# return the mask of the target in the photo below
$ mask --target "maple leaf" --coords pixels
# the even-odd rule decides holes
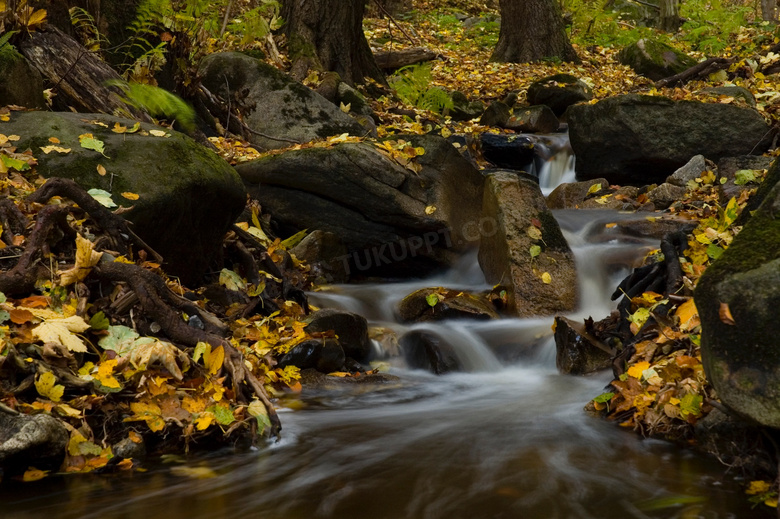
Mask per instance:
[[[65,346],[68,350],[76,352],[87,352],[86,344],[74,334],[86,331],[90,326],[80,317],[75,315],[67,318],[56,318],[47,320],[35,327],[32,331],[33,337],[44,342],[57,342]]]
[[[124,419],[124,421],[145,421],[150,429],[154,432],[162,430],[165,426],[165,422],[162,416],[162,412],[160,408],[156,403],[146,400],[139,402],[134,402],[129,405],[134,415]]]
[[[50,372],[45,372],[38,377],[35,381],[35,386],[38,393],[44,397],[55,402],[59,402],[63,395],[65,389],[63,385],[56,384],[56,377]]]
[[[88,275],[93,267],[101,260],[102,253],[94,251],[94,244],[89,240],[77,233],[76,240],[76,246],[75,265],[71,268],[67,270],[58,272],[60,275],[60,285],[65,286],[84,280]]]

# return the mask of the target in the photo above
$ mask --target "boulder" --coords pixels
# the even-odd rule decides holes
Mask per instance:
[[[251,129],[264,135],[252,134],[249,138],[252,143],[263,148],[271,149],[289,146],[289,140],[305,143],[320,138],[343,134],[364,135],[366,130],[359,123],[326,99],[302,84],[295,81],[272,66],[237,51],[209,54],[201,62],[198,73],[204,86],[212,93],[230,102],[241,109],[244,123]],[[267,136],[288,140],[276,140]]]
[[[340,237],[333,233],[316,230],[307,235],[304,239],[289,251],[299,260],[307,262],[311,268],[310,273],[316,283],[321,284],[346,283],[348,276],[342,258],[347,257],[347,249]]]
[[[481,101],[469,101],[467,97],[462,92],[454,91],[450,94],[453,104],[453,108],[450,109],[449,114],[454,121],[468,121],[480,117],[486,109]]]
[[[568,107],[582,101],[587,101],[593,98],[592,89],[584,82],[569,74],[557,74],[537,80],[530,85],[527,91],[527,100],[530,105],[545,105],[551,108],[557,117],[562,116]]]
[[[459,290],[452,290],[441,287],[423,288],[412,293],[402,299],[398,306],[398,313],[403,322],[413,322],[436,321],[447,319],[458,318],[481,320],[497,319],[499,316],[493,306],[483,297],[476,296]]]
[[[733,85],[731,86],[725,86],[704,88],[700,92],[712,95],[721,98],[730,97],[736,99],[741,99],[751,107],[756,108],[756,100],[752,93],[747,89],[743,87]]]
[[[443,138],[432,135],[397,136],[410,143],[408,149],[423,148],[424,154],[413,159],[411,166],[419,166],[419,171],[410,170],[371,143],[346,143],[327,148],[309,148],[266,157],[236,166],[251,195],[257,199],[280,227],[281,234],[289,235],[303,229],[318,229],[334,233],[342,238],[350,253],[341,259],[351,274],[402,275],[420,275],[433,269],[448,265],[473,243],[464,235],[480,218],[483,177],[477,169]]]
[[[748,221],[751,215],[767,197],[770,191],[774,188],[776,184],[780,183],[780,161],[775,159],[768,171],[764,179],[759,186],[757,191],[749,200],[741,213],[736,220],[735,225],[744,225],[745,222]]]
[[[780,428],[780,348],[777,341],[780,336],[780,321],[777,317],[777,309],[780,305],[780,188],[776,185],[723,254],[708,267],[698,282],[694,295],[702,326],[701,345],[702,362],[708,379],[716,391],[721,402],[737,414],[768,427]]]
[[[39,71],[30,65],[24,57],[11,45],[8,44],[0,47],[0,105],[16,105],[28,108],[42,108],[46,106],[43,93],[44,88],[43,79]]]
[[[507,122],[511,115],[511,109],[504,101],[495,101],[490,103],[481,116],[479,124],[485,126],[489,126],[502,127]]]
[[[646,195],[649,201],[652,202],[656,210],[663,210],[667,208],[675,202],[682,199],[686,192],[686,188],[667,183],[663,183],[648,191]]]
[[[483,158],[497,167],[528,172],[534,171],[534,160],[537,156],[536,143],[532,136],[509,134],[503,134],[481,133],[480,138],[480,143]]]
[[[675,75],[693,66],[697,63],[695,59],[662,42],[648,39],[642,39],[622,49],[618,54],[618,60],[621,64],[629,66],[637,73],[655,81]]]
[[[556,131],[560,127],[560,122],[553,112],[552,109],[545,105],[537,105],[528,107],[513,109],[511,115],[502,127],[518,132],[533,133],[551,133]]]
[[[583,104],[574,106],[568,111],[569,133],[572,147],[576,156],[576,176],[580,180],[605,177],[613,184],[644,185],[663,182],[668,176],[687,163],[694,155],[706,153],[707,157],[716,161],[723,157],[763,153],[771,144],[773,137],[771,128],[757,111],[728,104],[704,103],[693,101],[674,101],[665,97],[628,94],[609,98],[592,105]]]
[[[602,190],[608,190],[610,185],[606,178],[598,178],[585,181],[559,184],[547,197],[547,206],[551,209],[572,209],[579,208],[585,201],[589,194],[593,194]],[[596,190],[595,192],[591,191],[592,188]],[[597,188],[593,188],[593,186],[598,186]]]
[[[412,330],[401,337],[400,344],[407,366],[412,369],[424,369],[438,375],[450,372],[462,371],[464,367],[455,352],[454,348],[439,336],[426,330]]]
[[[142,122],[138,131],[119,133],[112,131],[115,127],[130,130],[137,122],[100,114],[86,114],[39,112],[13,112],[10,121],[3,123],[3,133],[20,135],[21,139],[15,143],[19,150],[31,149],[38,162],[37,171],[45,177],[57,176],[73,179],[86,189],[99,188],[110,192],[115,203],[131,210],[122,215],[132,222],[136,233],[164,257],[166,272],[181,277],[184,283],[197,282],[206,271],[212,260],[220,253],[224,236],[244,207],[246,200],[246,192],[239,177],[230,165],[214,153],[183,134]],[[79,136],[89,133],[104,144],[104,154],[81,146]],[[70,151],[44,153],[41,148],[50,144],[51,136],[60,140],[59,146]],[[138,200],[131,201],[120,196],[125,192],[138,194]],[[102,177],[97,170],[100,164],[108,173]],[[161,132],[159,137],[150,131]]]
[[[43,414],[32,415],[12,414],[0,411],[0,469],[12,474],[21,473],[32,466],[41,470],[57,470],[65,456],[70,434],[60,421],[51,416]]]
[[[554,333],[556,348],[556,366],[562,374],[583,375],[609,368],[612,364],[613,353],[608,347],[586,332],[584,324],[559,316],[555,318]]]
[[[770,169],[774,160],[772,157],[756,156],[749,156],[731,157],[727,157],[719,160],[717,169],[719,178],[726,181],[721,180],[719,184],[721,192],[721,200],[727,201],[734,197],[739,197],[742,191],[754,188],[761,183],[763,176],[763,170]],[[750,210],[754,210],[759,204],[755,204]],[[737,173],[738,171],[743,171],[738,177]],[[752,175],[753,180],[750,180]]]
[[[281,368],[289,366],[295,366],[301,369],[314,369],[322,373],[330,373],[342,370],[346,359],[344,351],[337,340],[332,338],[327,338],[323,339],[313,339],[304,341],[291,348],[289,352],[281,356],[277,361],[277,365]]]
[[[330,309],[322,309],[311,315],[307,320],[306,332],[310,334],[315,333],[333,331],[338,339],[338,343],[346,356],[361,362],[368,361],[371,353],[371,344],[368,334],[368,324],[365,318],[357,314],[340,310]]]
[[[494,284],[499,283],[506,287],[507,304],[508,310],[522,317],[544,316],[575,309],[578,298],[578,285],[573,253],[569,247],[556,221],[547,207],[539,186],[532,182],[507,173],[498,173],[487,176],[483,202],[483,218],[494,224],[492,232],[483,232],[478,255],[479,263],[488,283]]]
[[[677,170],[666,179],[666,183],[686,188],[689,182],[698,178],[709,168],[703,155],[696,155],[689,160],[686,164]]]

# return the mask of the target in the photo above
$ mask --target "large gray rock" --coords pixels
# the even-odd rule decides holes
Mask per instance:
[[[680,73],[696,64],[696,60],[672,47],[664,43],[648,39],[642,39],[622,49],[618,54],[618,60],[621,64],[629,66],[637,73],[655,81]]]
[[[70,434],[60,421],[48,415],[16,415],[0,412],[0,468],[12,473],[21,472],[32,466],[42,470],[56,470],[64,458]]]
[[[780,188],[776,185],[723,254],[703,274],[693,295],[702,321],[701,353],[703,365],[708,379],[725,405],[740,415],[766,426],[780,428],[780,323],[776,312],[780,304]]]
[[[44,86],[42,77],[38,70],[31,66],[19,52],[12,45],[8,44],[0,47],[0,105],[17,105],[29,108],[43,108],[45,104],[43,92]]]
[[[483,177],[447,140],[431,135],[399,136],[426,151],[413,160],[421,166],[419,173],[411,171],[390,158],[371,143],[347,143],[328,148],[309,148],[266,157],[236,166],[251,195],[256,198],[280,226],[282,234],[290,234],[304,229],[329,231],[340,236],[351,253],[342,259],[351,274],[378,274],[419,275],[426,270],[448,265],[478,237],[470,233],[478,224],[481,207]]]
[[[273,67],[247,55],[236,52],[213,53],[203,59],[198,72],[204,86],[214,93],[240,107],[246,124],[250,128],[265,135],[304,143],[320,138],[348,133],[354,135],[363,135],[367,132],[360,124],[322,96]],[[275,140],[253,133],[249,140],[262,148],[271,149],[289,146],[289,142]]]
[[[479,251],[479,263],[489,283],[499,283],[506,286],[508,309],[523,317],[543,316],[572,310],[576,307],[578,299],[577,278],[573,254],[552,214],[547,208],[544,197],[536,183],[503,172],[489,175],[486,180],[483,202],[484,219],[494,224],[492,231],[483,233]]]
[[[695,155],[702,154],[715,161],[723,157],[763,153],[771,144],[773,136],[770,127],[757,111],[728,104],[706,103],[691,101],[675,101],[662,97],[630,94],[609,98],[592,105],[581,104],[571,107],[567,113],[571,144],[577,159],[576,164],[577,180],[605,177],[613,184],[643,185],[662,182]]]
[[[186,283],[198,280],[221,249],[223,237],[245,205],[246,191],[234,169],[217,155],[183,134],[145,123],[134,133],[116,133],[111,130],[116,123],[130,129],[136,122],[100,114],[86,114],[39,112],[13,112],[10,122],[1,123],[4,134],[17,134],[22,138],[15,143],[20,150],[31,149],[38,162],[37,171],[45,177],[57,176],[73,179],[86,189],[97,188],[110,191],[115,204],[133,209],[123,215],[133,223],[135,232],[164,257],[166,269],[170,274],[179,276]],[[104,142],[104,154],[80,146],[79,136],[87,133]],[[51,136],[60,140],[59,146],[71,151],[43,153],[41,147],[51,145]],[[138,194],[138,200],[131,201],[120,196],[125,192]],[[163,131],[167,137],[151,136],[150,130]],[[96,169],[101,164],[108,173],[102,177]]]
[[[592,99],[593,95],[590,87],[581,80],[569,74],[557,74],[539,79],[530,85],[527,92],[528,103],[532,105],[545,105],[550,107],[556,116],[561,117],[569,106]]]

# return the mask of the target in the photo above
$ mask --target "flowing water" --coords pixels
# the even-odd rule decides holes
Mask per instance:
[[[751,509],[734,476],[718,461],[660,441],[640,439],[632,432],[586,415],[582,409],[589,399],[601,393],[610,376],[607,372],[588,377],[560,376],[555,369],[555,346],[551,336],[551,319],[507,319],[490,322],[455,322],[406,326],[396,323],[394,307],[402,297],[418,288],[432,286],[479,290],[488,288],[472,254],[450,271],[432,279],[400,283],[335,287],[312,295],[315,304],[351,310],[367,316],[373,325],[389,327],[398,333],[423,327],[454,346],[469,372],[439,376],[406,369],[396,359],[391,370],[401,381],[369,389],[361,385],[304,394],[293,408],[280,411],[284,427],[280,441],[248,453],[219,452],[187,460],[184,464],[157,464],[145,473],[126,475],[78,475],[21,485],[11,482],[0,489],[0,515],[3,519],[76,518],[191,519],[253,517],[288,519],[323,518],[426,518],[730,518],[775,516],[764,509]],[[556,215],[577,257],[582,303],[572,318],[602,318],[614,308],[608,297],[621,277],[656,241],[604,233],[605,223],[638,216],[604,212],[564,211]],[[546,178],[566,178],[570,159],[557,157],[547,162]]]

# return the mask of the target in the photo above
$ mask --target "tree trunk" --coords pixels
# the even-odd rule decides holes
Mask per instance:
[[[778,21],[777,0],[761,0],[762,19],[765,21]]]
[[[562,17],[556,0],[500,0],[501,22],[499,41],[490,60],[505,62],[531,62],[549,58],[558,58],[564,61],[579,62],[579,58],[570,43],[566,34]]]
[[[675,32],[679,29],[681,20],[679,14],[679,8],[680,0],[662,0],[660,4],[660,13],[659,28],[666,32]]]
[[[282,17],[286,21],[285,30],[288,40],[288,51],[293,64],[292,75],[300,80],[311,68],[337,72],[345,82],[351,85],[364,82],[364,78],[371,78],[383,84],[387,82],[375,62],[371,50],[363,32],[362,22],[365,9],[365,0],[283,0]]]

